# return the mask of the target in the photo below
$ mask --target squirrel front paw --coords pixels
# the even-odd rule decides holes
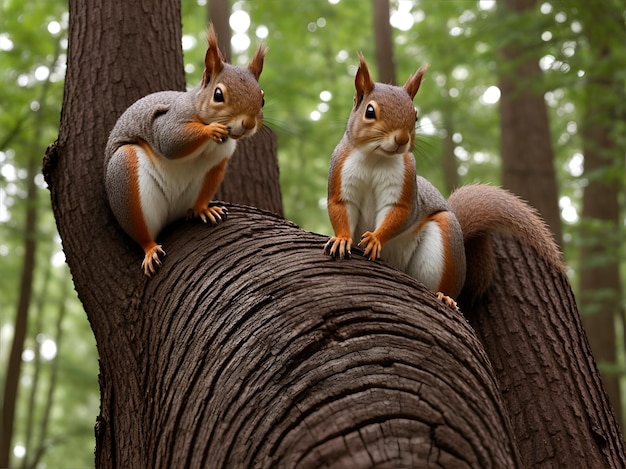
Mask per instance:
[[[207,125],[207,129],[210,138],[216,142],[221,143],[225,141],[228,137],[229,132],[227,127],[220,123],[215,122]]]
[[[191,218],[198,217],[205,223],[209,222],[213,225],[216,225],[226,220],[228,212],[227,208],[225,207],[215,205],[199,208],[189,209],[187,218]]]
[[[165,251],[163,250],[161,245],[155,245],[145,250],[145,256],[143,261],[141,265],[144,272],[146,276],[151,276],[156,272],[156,268],[154,264],[160,267],[161,263],[159,256],[160,254],[165,255]]]
[[[362,236],[358,246],[363,249],[364,256],[371,260],[375,260],[379,258],[381,253],[382,245],[379,239],[373,232],[367,231]]]
[[[331,237],[325,245],[324,248],[324,252],[334,258],[347,259],[351,258],[351,254],[352,240],[350,237]]]

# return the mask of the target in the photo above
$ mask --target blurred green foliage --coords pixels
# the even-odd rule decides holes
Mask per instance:
[[[14,457],[14,463],[31,462],[39,450],[42,467],[89,467],[93,465],[93,428],[99,407],[97,350],[89,324],[73,291],[41,173],[34,176],[41,190],[33,202],[25,198],[28,163],[32,158],[40,162],[47,146],[57,138],[66,57],[68,16],[66,1],[25,2],[2,0],[0,4],[0,279],[0,383],[4,382],[23,264],[25,215],[28,204],[37,204],[37,252],[35,276],[19,393],[14,444],[26,448],[26,458]],[[457,0],[391,1],[392,10],[413,25],[408,30],[393,28],[396,75],[401,83],[423,63],[431,65],[415,101],[420,113],[415,153],[418,171],[444,191],[441,161],[445,131],[452,132],[461,184],[478,181],[499,184],[499,120],[497,103],[487,98],[498,82],[497,72],[507,65],[498,60],[498,38],[521,42],[541,58],[544,76],[540,83],[527,83],[545,93],[550,115],[564,223],[565,251],[573,279],[577,268],[577,228],[581,194],[585,184],[578,124],[581,120],[585,69],[604,65],[624,74],[625,53],[611,58],[611,63],[599,65],[589,53],[578,16],[585,13],[575,3],[545,2],[528,14],[503,20],[496,17],[494,2]],[[265,122],[277,133],[282,191],[286,217],[308,230],[331,234],[325,207],[327,168],[332,150],[340,138],[352,106],[353,83],[358,51],[365,55],[376,78],[371,3],[357,0],[328,1],[257,0],[232,2],[233,11],[244,10],[251,20],[245,33],[251,42],[249,50],[233,51],[233,62],[246,63],[253,48],[262,40],[270,47],[261,81],[266,95]],[[207,26],[207,0],[183,0],[183,44],[189,85],[200,81]],[[615,170],[596,177],[623,177],[623,155],[615,155]],[[47,339],[56,344],[56,355],[42,349]],[[623,246],[615,255],[625,264]],[[625,135],[623,123],[616,123],[616,131]]]

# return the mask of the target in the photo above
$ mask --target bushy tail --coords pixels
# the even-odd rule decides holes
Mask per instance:
[[[466,281],[463,290],[471,298],[476,298],[484,293],[493,281],[496,270],[496,260],[490,240],[490,234],[496,232],[509,235],[534,249],[539,256],[564,273],[565,265],[560,251],[549,228],[536,210],[516,195],[504,189],[487,185],[478,184],[463,186],[453,192],[448,201],[459,221],[463,232],[467,263]]]

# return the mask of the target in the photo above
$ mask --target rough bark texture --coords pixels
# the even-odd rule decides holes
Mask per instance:
[[[478,334],[490,358],[513,425],[518,447],[525,467],[540,468],[621,468],[626,467],[624,443],[590,350],[567,278],[538,257],[532,250],[509,238],[494,238],[494,249],[498,262],[498,279],[483,297],[471,303],[466,300],[471,292],[463,292],[460,301],[463,310]]]
[[[483,351],[464,318],[443,305],[411,279],[386,266],[357,257],[349,262],[336,262],[322,254],[323,237],[304,232],[280,218],[240,206],[231,206],[228,222],[211,229],[199,223],[177,223],[163,236],[171,251],[159,273],[134,291],[130,303],[141,307],[125,311],[125,333],[109,339],[134,362],[120,361],[124,353],[107,359],[132,372],[115,376],[109,405],[116,421],[130,419],[140,422],[141,434],[111,448],[118,461],[143,462],[148,467],[265,467],[269,468],[368,467],[516,467],[510,427]],[[139,390],[137,396],[128,396],[128,388]]]
[[[520,43],[511,43],[501,49],[504,64],[517,64],[512,70],[502,70],[499,85],[501,91],[500,106],[500,114],[502,169],[502,185],[526,200],[538,210],[551,228],[558,244],[562,245],[562,236],[556,177],[547,110],[542,91],[537,89],[542,73],[538,63],[539,57],[528,53],[528,45]],[[507,11],[522,11],[532,8],[538,0],[504,0],[500,6],[504,16]],[[524,38],[523,34],[515,38]]]

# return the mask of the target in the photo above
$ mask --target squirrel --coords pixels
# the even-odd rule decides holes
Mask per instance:
[[[379,258],[420,281],[440,299],[457,310],[455,299],[466,284],[466,252],[471,246],[484,250],[485,256],[467,254],[473,264],[468,272],[468,284],[482,292],[487,288],[495,270],[495,258],[484,236],[493,231],[498,231],[519,237],[564,272],[559,250],[548,228],[536,212],[515,195],[503,189],[482,184],[464,186],[454,191],[448,201],[428,180],[416,174],[413,150],[417,112],[413,101],[428,65],[421,66],[401,87],[375,82],[371,79],[365,58],[359,53],[359,66],[356,73],[354,104],[343,136],[332,154],[329,171],[327,208],[334,234],[324,246],[324,252],[335,258],[350,258],[353,240],[360,239],[358,245],[371,261]]]
[[[234,154],[237,139],[251,136],[262,125],[264,94],[258,83],[267,49],[261,43],[246,68],[234,66],[226,62],[218,46],[215,30],[211,23],[208,34],[208,46],[204,61],[205,66],[201,82],[187,92],[163,91],[147,95],[130,106],[119,118],[109,136],[105,151],[105,185],[110,206],[119,224],[145,251],[141,269],[150,277],[162,263],[158,255],[166,255],[162,247],[154,241],[165,225],[186,215],[190,218],[197,217],[214,225],[226,219],[227,207],[210,204],[224,176],[228,160]]]

